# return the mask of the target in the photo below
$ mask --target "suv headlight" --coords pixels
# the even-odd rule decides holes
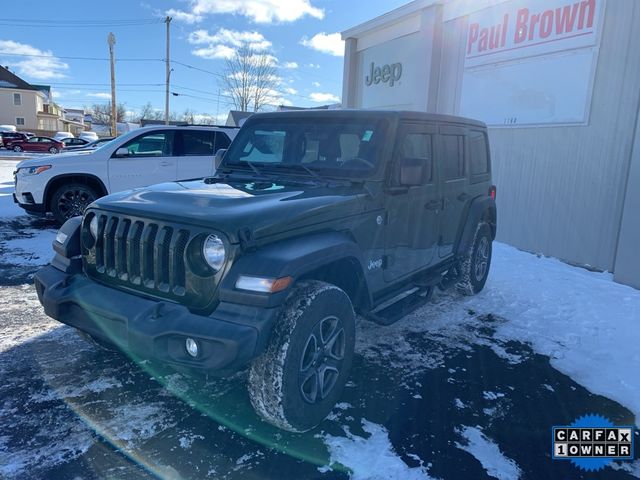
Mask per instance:
[[[41,173],[52,168],[52,165],[42,165],[38,166],[28,167],[23,167],[18,169],[18,172],[24,175],[36,175]]]
[[[220,270],[224,264],[226,254],[223,241],[216,235],[211,234],[204,239],[202,250],[202,255],[207,264],[216,272]]]

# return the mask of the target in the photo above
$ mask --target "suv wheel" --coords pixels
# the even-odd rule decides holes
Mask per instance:
[[[21,146],[17,145],[16,146],[12,146],[14,147],[12,148],[14,152],[22,152],[23,150]]]
[[[51,198],[50,207],[51,211],[55,218],[59,223],[63,223],[71,217],[83,215],[84,211],[88,205],[98,198],[97,193],[90,187],[86,185],[77,183],[63,185],[56,190]]]
[[[485,222],[480,222],[477,227],[473,242],[467,253],[461,260],[459,264],[459,280],[456,284],[456,288],[464,295],[473,295],[479,293],[484,287],[488,276],[492,254],[492,238],[490,226]]]
[[[58,148],[56,147],[52,147],[48,149],[51,154],[57,154],[58,152]]]
[[[330,412],[341,395],[350,371],[355,347],[355,316],[351,302],[345,292],[333,285],[317,281],[306,281],[297,285],[289,297],[281,315],[272,333],[271,340],[264,354],[253,362],[249,375],[249,393],[252,404],[257,413],[270,423],[280,428],[295,432],[307,431],[321,422]]]

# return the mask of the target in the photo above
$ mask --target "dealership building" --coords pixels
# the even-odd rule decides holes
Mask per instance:
[[[635,0],[418,0],[341,33],[345,42],[343,106],[349,108],[406,109],[465,116],[482,120],[489,126],[494,181],[498,188],[499,227],[498,240],[528,251],[543,253],[573,263],[612,272],[616,281],[640,288],[640,128],[638,124],[640,94],[640,2]]]

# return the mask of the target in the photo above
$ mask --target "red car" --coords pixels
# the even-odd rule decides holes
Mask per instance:
[[[40,136],[36,136],[25,140],[13,140],[4,145],[6,148],[18,152],[48,152],[52,154],[59,153],[64,147],[63,143],[52,138]]]

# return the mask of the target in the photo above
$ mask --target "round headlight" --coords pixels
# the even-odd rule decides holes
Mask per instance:
[[[202,249],[203,256],[207,264],[216,272],[222,268],[225,260],[225,249],[223,241],[217,235],[209,235],[205,240],[203,244],[203,251]]]
[[[91,234],[94,239],[97,239],[98,233],[98,216],[94,215],[91,220],[89,226],[89,230]]]

